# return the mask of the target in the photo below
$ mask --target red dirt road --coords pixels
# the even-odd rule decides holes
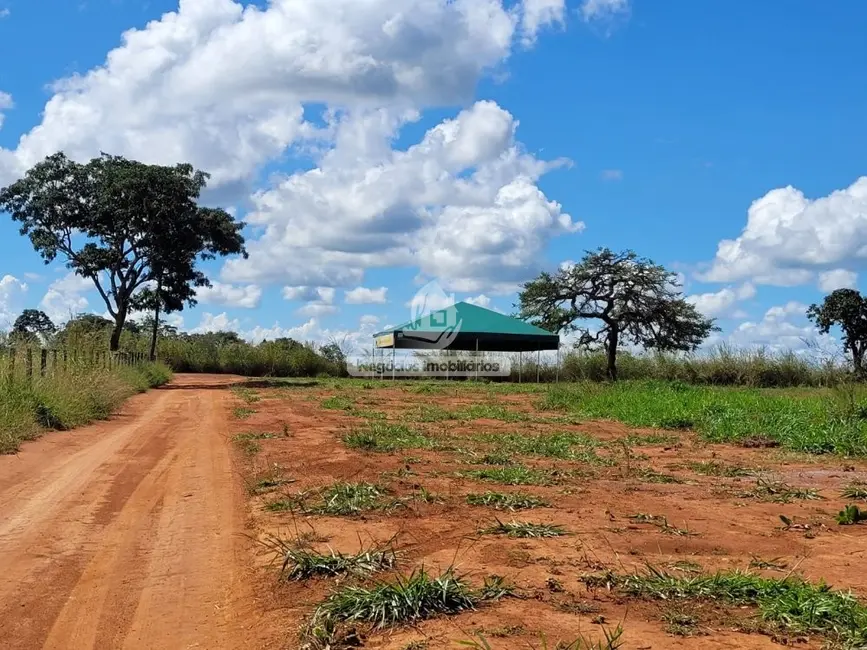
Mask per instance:
[[[24,446],[19,456],[0,456],[0,646],[6,650],[127,649],[252,648],[258,645],[244,628],[257,618],[246,576],[244,540],[244,497],[233,469],[227,429],[230,394],[226,387],[238,378],[181,374],[168,386],[133,398],[113,420],[73,431],[52,434]]]

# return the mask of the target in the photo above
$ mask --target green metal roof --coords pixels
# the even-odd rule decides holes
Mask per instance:
[[[395,332],[408,331],[445,332],[459,327],[460,334],[477,334],[523,336],[557,336],[551,332],[530,324],[524,321],[481,307],[465,302],[458,302],[453,306],[432,312],[420,318],[375,334],[375,338]]]

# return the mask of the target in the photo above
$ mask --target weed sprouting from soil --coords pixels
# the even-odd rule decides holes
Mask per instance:
[[[235,407],[233,410],[233,414],[236,419],[246,419],[256,413],[256,410],[248,407]]]
[[[461,473],[461,476],[477,480],[498,483],[505,485],[551,485],[554,481],[552,473],[520,465],[503,467],[494,467],[468,471]]]
[[[789,503],[794,500],[818,500],[823,498],[814,488],[798,488],[781,481],[775,481],[761,478],[756,481],[756,487],[751,490],[743,492],[738,496],[745,497],[756,498],[765,501],[781,503]]]
[[[261,448],[258,441],[266,439],[272,439],[277,437],[275,435],[265,432],[248,432],[235,435],[232,439],[235,444],[246,454],[252,456],[259,452]]]
[[[236,386],[231,388],[233,394],[248,404],[252,404],[261,400],[261,396],[254,390],[250,388],[241,386]]]
[[[334,395],[322,401],[321,406],[326,409],[335,410],[349,410],[353,408],[354,402],[350,397],[342,395]]]
[[[844,487],[841,491],[841,497],[854,500],[862,500],[867,501],[867,484],[854,483]]]
[[[857,524],[863,521],[867,521],[867,511],[862,511],[857,505],[849,504],[837,514],[836,520],[839,525],[852,525]]]
[[[373,452],[390,452],[408,449],[430,448],[435,445],[435,441],[422,433],[402,424],[392,423],[381,421],[372,421],[362,428],[353,429],[343,437],[343,441],[348,447]]]
[[[740,606],[755,606],[764,620],[787,632],[820,634],[842,647],[859,648],[867,644],[867,609],[851,593],[836,591],[823,584],[814,585],[796,577],[774,579],[737,571],[687,577],[673,576],[650,566],[645,574],[627,576],[618,581],[624,593],[643,598],[676,601],[698,599],[720,601]]]
[[[664,612],[662,618],[665,623],[665,629],[667,633],[677,636],[688,637],[706,634],[698,627],[699,619],[690,611],[680,606],[669,608]]]
[[[277,560],[281,562],[280,577],[289,580],[304,580],[315,577],[328,577],[349,574],[357,576],[367,576],[377,572],[394,568],[397,561],[396,553],[391,546],[364,548],[354,554],[344,554],[331,549],[326,553],[319,552],[297,541],[289,541],[271,535],[262,542],[274,555]]]
[[[496,535],[503,535],[513,538],[545,538],[564,536],[566,533],[563,527],[559,525],[516,521],[504,522],[497,519],[495,524],[480,531],[481,534]]]
[[[498,510],[508,510],[512,511],[542,507],[548,507],[550,504],[545,500],[526,493],[500,493],[488,491],[484,493],[476,493],[467,495],[466,501],[469,505],[489,507]]]
[[[334,640],[346,634],[345,626],[353,624],[365,624],[374,629],[383,629],[388,627],[476,609],[483,602],[503,597],[502,591],[486,593],[485,589],[475,590],[451,568],[433,577],[423,566],[415,570],[408,576],[399,576],[393,581],[379,581],[370,586],[345,585],[330,595],[315,611],[307,627],[305,635],[311,648],[333,647]]]
[[[661,484],[680,484],[684,483],[684,480],[673,475],[658,472],[651,468],[640,468],[637,473],[637,478],[643,482]]]
[[[622,647],[624,642],[621,638],[624,632],[623,627],[619,625],[612,630],[603,626],[602,631],[603,638],[599,640],[593,640],[582,634],[571,641],[561,640],[550,646],[545,635],[540,635],[540,646],[530,645],[531,650],[617,650]],[[478,632],[472,639],[458,641],[458,644],[476,650],[495,650],[494,646],[492,646],[482,632]],[[491,632],[489,636],[501,636]]]
[[[765,560],[757,556],[753,556],[748,566],[751,568],[766,570],[772,570],[781,571],[787,569],[787,563],[783,559],[779,557],[768,560]]]
[[[516,455],[526,455],[578,461],[598,465],[614,465],[613,460],[597,455],[595,448],[601,445],[599,441],[585,434],[577,433],[559,433],[536,435],[529,435],[525,433],[514,433],[510,434],[490,434],[477,436],[477,440],[495,444],[495,449],[494,453],[509,457]]]

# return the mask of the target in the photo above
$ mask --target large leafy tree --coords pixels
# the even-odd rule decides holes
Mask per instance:
[[[616,356],[619,346],[629,343],[660,351],[691,351],[696,349],[715,328],[713,321],[702,316],[693,305],[685,300],[675,274],[632,251],[617,252],[603,248],[586,254],[579,263],[564,267],[554,274],[544,273],[534,280],[525,284],[519,294],[520,315],[551,331],[562,332],[576,331],[580,333],[576,346],[592,349],[601,347],[606,352],[608,377],[617,380]],[[579,324],[587,320],[595,321],[595,326],[586,326]]]
[[[13,340],[29,341],[28,342],[39,340],[46,342],[56,333],[57,328],[48,316],[42,310],[29,309],[25,309],[17,318],[13,324],[12,333]]]
[[[866,374],[863,365],[864,354],[867,349],[867,299],[854,289],[837,289],[823,299],[822,304],[813,304],[807,309],[807,317],[814,322],[821,333],[827,334],[833,326],[839,326],[843,334],[843,344],[845,348],[851,355],[855,373],[861,378]]]
[[[175,311],[195,302],[195,288],[210,285],[207,277],[195,266],[198,260],[233,254],[246,254],[241,233],[244,224],[236,221],[225,210],[201,207],[197,202],[209,176],[186,163],[173,166],[148,165],[117,156],[103,155],[81,165],[58,152],[36,165],[21,179],[0,191],[0,210],[9,212],[47,264],[63,255],[70,270],[92,280],[114,322],[109,348],[117,351],[121,333],[131,310],[145,308],[154,311],[156,321],[160,311]]]

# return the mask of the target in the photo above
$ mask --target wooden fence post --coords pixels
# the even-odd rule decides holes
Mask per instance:
[[[58,350],[53,348],[52,353],[52,366],[51,370],[53,375],[58,373],[57,372]]]
[[[42,377],[46,376],[48,355],[48,350],[43,347],[40,351],[40,376]]]
[[[32,350],[29,348],[26,349],[25,368],[25,373],[28,380],[32,379],[33,369],[33,365]]]

